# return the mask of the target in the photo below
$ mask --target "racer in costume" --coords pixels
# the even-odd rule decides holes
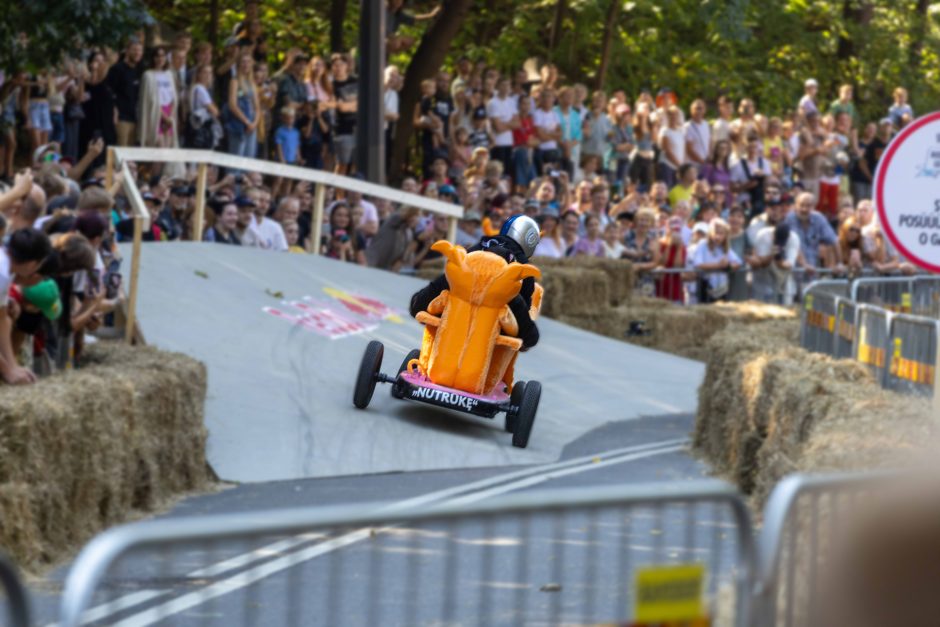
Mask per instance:
[[[530,257],[540,241],[539,225],[531,218],[523,215],[515,215],[504,223],[498,235],[484,238],[477,245],[467,249],[468,252],[483,250],[497,254],[508,262],[528,263]],[[538,329],[529,312],[536,281],[531,277],[523,280],[521,292],[508,304],[519,326],[519,338],[523,343],[522,351],[537,345],[539,337]],[[442,274],[412,296],[410,307],[410,312],[413,318],[421,311],[425,311],[431,302],[444,290],[449,288],[446,276]]]

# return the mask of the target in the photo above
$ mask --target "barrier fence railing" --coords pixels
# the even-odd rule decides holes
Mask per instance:
[[[643,603],[657,599],[690,602],[720,625],[786,627],[818,624],[820,605],[831,602],[824,586],[830,583],[836,543],[863,508],[893,516],[899,504],[937,498],[936,481],[918,482],[918,475],[889,471],[787,476],[778,483],[765,504],[760,532],[755,530],[742,497],[727,484],[715,481],[536,492],[486,500],[485,504],[406,508],[380,505],[257,512],[152,521],[111,528],[87,543],[69,569],[60,604],[60,627],[94,624],[166,624],[174,619],[183,624],[305,625],[576,624],[628,624]],[[12,627],[31,626],[27,591],[13,565],[0,554],[0,613]],[[879,510],[870,508],[876,496],[896,497]]]
[[[751,520],[742,499],[725,483],[707,481],[677,486],[659,485],[516,494],[474,505],[448,505],[417,511],[288,510],[138,523],[108,530],[84,548],[70,570],[62,599],[61,626],[73,627],[90,617],[104,618],[122,610],[122,620],[143,624],[174,619],[202,624],[407,625],[479,624],[487,625],[628,623],[639,600],[657,594],[656,588],[644,591],[643,574],[653,567],[674,567],[686,571],[684,582],[664,581],[662,594],[676,594],[675,585],[683,586],[685,599],[705,598],[707,611],[714,615],[720,597],[728,624],[747,626],[756,565]],[[127,588],[146,595],[146,608],[129,614]]]
[[[237,171],[249,171],[280,178],[310,182],[315,185],[311,240],[313,244],[311,253],[318,254],[323,220],[326,191],[327,187],[359,192],[365,195],[415,207],[448,217],[448,240],[456,240],[457,220],[463,216],[462,207],[353,178],[318,170],[231,155],[207,150],[110,147],[106,155],[106,188],[111,189],[116,169],[122,173],[122,184],[132,210],[134,230],[128,300],[126,306],[125,340],[130,343],[136,335],[136,312],[141,243],[144,231],[148,230],[150,217],[142,199],[135,180],[127,166],[128,162],[141,163],[182,163],[196,165],[196,191],[193,224],[193,240],[202,241],[205,214],[208,169],[210,165]]]
[[[900,392],[933,398],[936,406],[940,409],[940,394],[935,392],[940,384],[937,373],[940,362],[940,320],[935,315],[934,304],[940,297],[940,276],[859,279],[852,282],[848,298],[830,293],[833,284],[820,282],[810,285],[805,296],[801,313],[801,346],[806,349],[840,358],[854,359],[867,366],[880,386]]]
[[[833,601],[826,598],[822,585],[829,583],[824,570],[832,565],[832,546],[837,535],[844,532],[844,522],[851,520],[856,507],[866,504],[865,497],[899,476],[891,473],[858,473],[854,474],[808,475],[792,475],[785,478],[775,487],[764,508],[763,523],[758,542],[760,572],[756,585],[752,624],[764,627],[790,627],[800,625],[821,625],[819,611],[822,603]]]
[[[30,627],[30,611],[27,593],[16,568],[6,556],[0,553],[0,617],[6,615],[6,620],[0,622],[0,624],[7,625],[11,627]]]

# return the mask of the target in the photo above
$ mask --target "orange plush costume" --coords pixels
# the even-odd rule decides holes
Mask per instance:
[[[522,280],[528,277],[541,277],[538,268],[529,264],[507,263],[501,256],[485,251],[476,251],[468,254],[464,248],[445,241],[438,241],[431,247],[446,258],[445,274],[450,287],[432,300],[426,311],[419,312],[415,318],[426,326],[420,357],[409,364],[408,368],[411,372],[415,366],[434,383],[477,395],[490,395],[500,382],[505,383],[507,392],[511,391],[514,361],[523,342],[517,338],[518,324],[508,304],[521,290]],[[529,314],[535,319],[540,309],[542,290],[537,284]]]

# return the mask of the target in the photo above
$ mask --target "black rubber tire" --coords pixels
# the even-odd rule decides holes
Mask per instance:
[[[363,355],[356,381],[353,398],[353,403],[356,408],[361,409],[367,408],[373,396],[376,384],[376,376],[380,371],[385,348],[381,342],[373,340],[369,342]]]
[[[514,383],[512,392],[510,398],[511,409],[506,412],[505,421],[505,430],[510,433],[514,432],[517,422],[517,412],[518,408],[521,403],[526,383],[523,381],[518,381]]]
[[[541,393],[541,386],[539,382],[535,381],[531,381],[526,384],[519,407],[512,439],[512,446],[519,448],[526,448],[535,420]]]
[[[412,349],[404,359],[399,369],[397,374],[400,375],[407,370],[408,363],[413,359],[419,358],[420,354],[420,349]],[[399,399],[404,398],[399,389],[397,381],[392,387],[392,396]]]

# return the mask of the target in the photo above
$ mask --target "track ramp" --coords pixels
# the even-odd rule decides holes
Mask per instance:
[[[384,372],[394,372],[408,351],[419,346],[422,329],[406,312],[411,294],[425,284],[420,280],[318,257],[212,244],[179,242],[143,245],[138,317],[149,344],[190,355],[208,365],[209,383],[206,418],[209,433],[208,458],[217,475],[227,481],[254,482],[316,477],[540,463],[556,460],[566,444],[608,423],[658,415],[694,413],[703,364],[616,341],[546,319],[540,319],[541,341],[536,348],[519,356],[516,378],[542,382],[543,394],[528,449],[514,449],[501,417],[490,421],[391,398],[388,385],[380,385],[368,410],[360,411],[351,406],[353,383],[366,342],[375,338],[385,343]]]

